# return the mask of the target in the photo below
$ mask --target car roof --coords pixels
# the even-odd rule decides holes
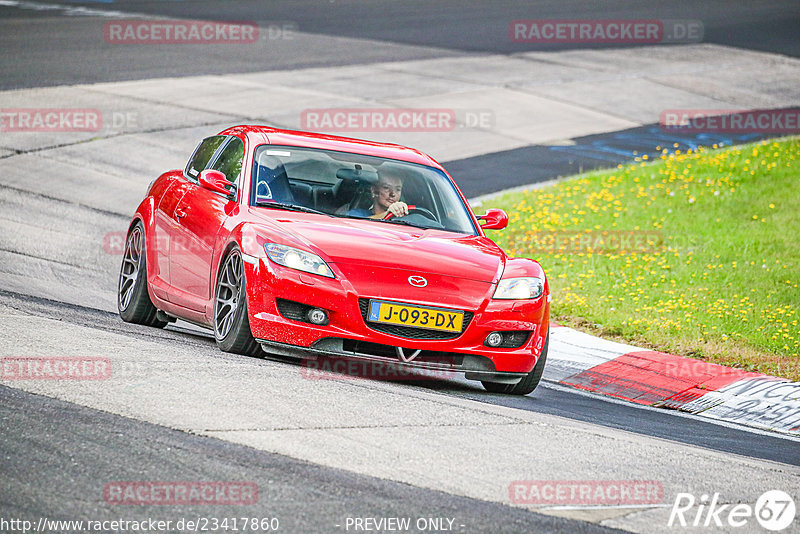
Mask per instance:
[[[238,125],[222,131],[220,135],[245,135],[251,143],[258,144],[286,145],[339,151],[393,159],[430,166],[444,170],[433,158],[415,149],[395,144],[377,142],[310,132],[286,130],[259,125]]]

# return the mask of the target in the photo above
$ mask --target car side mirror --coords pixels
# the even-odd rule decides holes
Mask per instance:
[[[234,196],[236,192],[236,185],[230,182],[222,172],[212,169],[206,169],[201,172],[198,179],[200,186],[201,186],[213,192],[219,193],[230,198]]]
[[[478,220],[482,222],[481,227],[484,229],[491,229],[500,230],[507,227],[509,219],[507,214],[503,209],[488,209],[485,214],[477,216]]]

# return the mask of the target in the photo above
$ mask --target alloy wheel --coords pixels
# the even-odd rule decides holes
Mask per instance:
[[[119,307],[123,310],[127,309],[134,293],[141,269],[142,249],[142,241],[143,235],[140,227],[136,225],[133,229],[127,239],[120,276],[118,289]]]
[[[225,338],[230,331],[236,317],[241,289],[242,279],[242,270],[241,257],[238,251],[234,251],[227,257],[220,274],[216,295],[214,315],[215,319],[215,330],[218,339]]]

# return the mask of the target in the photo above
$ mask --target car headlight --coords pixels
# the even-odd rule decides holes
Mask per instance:
[[[268,256],[272,261],[280,265],[290,268],[327,277],[334,278],[334,274],[326,263],[318,255],[289,246],[270,243],[266,243],[265,249]]]
[[[544,292],[544,280],[537,277],[522,277],[518,278],[501,279],[495,291],[493,299],[504,299],[525,300],[538,298]]]

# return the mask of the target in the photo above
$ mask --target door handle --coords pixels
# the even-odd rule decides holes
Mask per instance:
[[[177,219],[180,219],[186,216],[186,212],[179,208],[178,207],[175,211],[175,215]]]

